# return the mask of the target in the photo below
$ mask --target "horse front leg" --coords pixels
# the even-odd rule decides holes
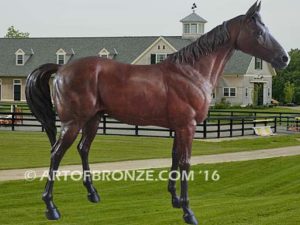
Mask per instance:
[[[183,210],[184,215],[183,216],[185,222],[189,224],[193,224],[195,225],[199,224],[193,212],[190,208],[189,206],[188,189],[188,175],[190,171],[190,165],[191,153],[192,143],[196,127],[195,125],[189,125],[189,126],[179,129],[176,134],[178,135],[178,150],[177,155],[179,162],[180,175],[181,187],[180,204]]]
[[[177,142],[178,138],[176,138],[176,134],[175,132],[174,142],[173,140],[172,156],[172,160],[171,171],[170,169],[171,176],[168,183],[168,191],[170,192],[171,196],[171,202],[173,207],[176,208],[180,208],[180,200],[176,193],[176,187],[177,173],[179,161],[178,162],[177,151],[177,147],[178,143]]]

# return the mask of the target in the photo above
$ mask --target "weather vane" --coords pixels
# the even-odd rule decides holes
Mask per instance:
[[[191,9],[193,10],[194,13],[196,11],[194,10],[198,7],[197,6],[194,2]]]

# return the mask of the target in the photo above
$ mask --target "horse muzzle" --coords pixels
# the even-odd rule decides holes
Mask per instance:
[[[276,69],[285,69],[288,65],[290,61],[290,58],[288,54],[286,53],[284,53],[280,55],[272,60],[271,65]]]

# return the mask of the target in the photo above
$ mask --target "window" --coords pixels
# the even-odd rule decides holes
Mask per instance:
[[[258,70],[262,70],[262,64],[263,66],[262,59],[258,58],[257,58],[255,56],[255,69]]]
[[[151,54],[151,58],[150,62],[151,64],[155,64],[159,63],[163,61],[167,58],[168,54],[163,53],[159,53],[157,54]]]
[[[190,24],[184,24],[184,33],[190,33]]]
[[[198,24],[198,33],[199,33],[203,34],[204,32],[204,24]]]
[[[63,49],[59,49],[56,53],[57,57],[57,64],[62,65],[66,63],[66,54],[67,54]]]
[[[190,33],[194,34],[198,33],[197,30],[197,24],[191,24],[191,26]]]
[[[24,65],[24,54],[17,54],[16,57],[16,65]]]
[[[223,90],[224,97],[235,97],[236,95],[236,88],[227,87],[226,86]]]
[[[57,64],[63,65],[64,63],[65,65],[65,54],[58,54],[57,57]]]
[[[167,58],[167,54],[157,54],[156,57],[156,63],[159,63],[163,61]]]
[[[14,101],[20,101],[21,99],[21,80],[14,80],[13,83],[13,91]]]
[[[21,66],[25,64],[25,53],[22,49],[18,49],[15,53],[16,57],[16,64],[17,66]]]
[[[108,58],[108,54],[101,54],[100,57],[104,58]]]

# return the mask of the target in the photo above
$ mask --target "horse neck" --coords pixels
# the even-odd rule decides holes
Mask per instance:
[[[210,54],[206,56],[201,56],[193,66],[195,70],[197,70],[200,75],[210,82],[212,88],[215,88],[220,77],[223,73],[226,64],[232,55],[234,50],[233,46],[229,43],[223,46],[222,46],[215,51]]]
[[[227,25],[228,31],[230,35],[230,39],[228,41],[211,53],[207,55],[201,56],[199,58],[194,64],[194,68],[204,77],[210,81],[212,88],[215,88],[220,77],[223,74],[225,66],[233,54],[236,45],[236,41],[239,34],[240,26],[242,16],[237,17],[227,21]]]

